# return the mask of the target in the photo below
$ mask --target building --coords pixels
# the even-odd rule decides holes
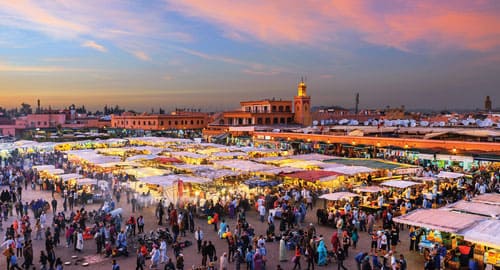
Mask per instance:
[[[492,111],[492,102],[490,98],[490,96],[486,96],[485,105],[485,111],[489,112]]]
[[[206,127],[208,123],[208,116],[206,113],[196,112],[185,112],[177,111],[170,114],[149,114],[145,113],[139,114],[126,112],[121,115],[112,115],[111,120],[111,128],[142,130],[171,130],[198,129],[202,129]]]
[[[271,99],[265,99],[267,100],[253,101],[244,101],[240,102],[241,109],[240,110],[224,112],[214,124],[222,126],[242,126],[265,125],[285,125],[292,124],[293,122],[292,102],[290,101]]]
[[[297,96],[294,97],[294,119],[295,123],[300,124],[304,126],[309,126],[312,124],[311,103],[311,97],[307,95],[307,87],[304,81],[302,79],[298,86],[298,91]]]

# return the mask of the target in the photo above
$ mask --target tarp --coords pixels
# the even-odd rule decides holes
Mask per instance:
[[[324,162],[328,162],[346,165],[347,166],[363,166],[368,167],[374,169],[384,169],[393,170],[399,168],[405,168],[412,167],[411,165],[392,162],[380,160],[372,159],[357,159],[349,158],[351,159],[345,158],[334,158],[332,159],[324,160]]]
[[[361,166],[342,166],[338,167],[334,167],[326,168],[323,170],[336,172],[338,173],[348,175],[354,175],[362,173],[370,173],[376,171],[372,169],[367,167]]]
[[[320,196],[319,197],[319,198],[332,201],[336,201],[344,199],[347,199],[355,197],[359,197],[359,195],[354,193],[348,192],[336,192],[334,193],[324,194]]]
[[[238,171],[249,172],[266,171],[277,168],[275,166],[267,165],[254,162],[246,160],[225,160],[221,161],[215,161],[213,165],[217,168],[224,168],[236,170]]]
[[[429,228],[429,229],[452,233],[456,233],[473,225],[482,220],[486,220],[486,218],[481,216],[470,214],[454,212],[444,209],[420,209],[411,212],[406,215],[393,218],[394,222],[419,227]]]
[[[170,174],[172,172],[168,170],[159,169],[148,167],[144,168],[138,168],[128,169],[124,170],[126,174],[133,175],[137,178],[141,178],[150,176],[154,176]]]
[[[462,177],[465,175],[461,173],[448,172],[446,171],[442,171],[436,176],[439,178],[449,178],[453,179],[457,178]]]
[[[491,204],[500,205],[500,194],[492,193],[486,193],[488,194],[483,194],[472,198],[472,201],[477,202],[485,203],[486,204]]]
[[[287,177],[299,179],[307,181],[314,182],[320,180],[320,179],[328,177],[342,175],[339,173],[329,171],[319,170],[315,170],[313,171],[303,171],[292,173],[288,173],[282,174],[282,176]]]
[[[500,220],[485,220],[465,230],[461,233],[464,237],[464,240],[471,242],[480,244],[489,247],[493,248],[500,249]]]
[[[462,200],[455,203],[446,206],[446,208],[452,209],[452,210],[464,212],[473,214],[486,215],[484,216],[495,217],[500,216],[500,205],[488,204],[472,201],[470,202]]]
[[[398,180],[388,180],[390,181],[383,182],[381,185],[389,187],[398,188],[404,189],[412,186],[422,184],[420,183],[410,181]]]
[[[387,188],[378,186],[362,186],[354,189],[354,191],[359,192],[372,193],[376,193],[388,190]]]
[[[67,181],[72,179],[76,179],[83,178],[83,175],[78,174],[74,173],[70,173],[72,174],[66,174],[58,175],[58,177],[60,177],[62,181]]]
[[[64,170],[60,169],[55,169],[56,168],[52,169],[47,169],[43,170],[43,172],[53,175],[57,175],[64,174]]]
[[[54,165],[36,165],[38,166],[34,166],[31,168],[38,171],[38,172],[46,170],[55,169]]]

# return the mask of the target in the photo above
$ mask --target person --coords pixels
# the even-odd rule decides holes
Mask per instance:
[[[142,215],[140,215],[137,219],[138,232],[139,234],[144,233],[144,219]]]
[[[184,268],[184,261],[183,254],[179,254],[179,256],[177,256],[176,261],[176,266],[177,270],[183,270]]]
[[[248,249],[246,255],[245,260],[247,265],[246,270],[254,270],[253,260],[254,254],[253,250],[252,249]]]
[[[253,257],[253,269],[256,270],[264,270],[264,261],[263,257],[260,252],[260,250],[261,249],[257,248]]]
[[[202,252],[201,251],[202,242],[204,237],[203,232],[200,227],[201,226],[198,226],[196,231],[195,232],[195,238],[197,241],[197,245],[198,253]]]
[[[228,268],[228,261],[227,254],[225,251],[222,256],[220,258],[220,270],[227,270]]]
[[[407,268],[407,263],[405,259],[403,254],[400,254],[399,265],[399,270],[406,270]]]
[[[175,270],[175,267],[174,263],[173,263],[171,258],[169,258],[167,263],[164,268],[164,270]]]
[[[318,258],[318,266],[323,266],[327,264],[327,250],[323,239],[321,239],[319,243],[317,248]]]
[[[158,266],[160,258],[160,252],[157,246],[155,245],[153,245],[153,248],[150,254],[151,258],[151,263],[150,268],[156,268]]]
[[[286,243],[283,237],[282,237],[280,241],[279,250],[279,258],[280,262],[287,261],[287,254],[286,247]]]
[[[359,236],[358,231],[355,227],[352,232],[351,237],[353,248],[354,249],[356,249],[358,240],[359,240]]]
[[[63,265],[62,261],[60,257],[59,256],[56,260],[56,270],[63,270]]]
[[[80,252],[82,252],[83,248],[83,235],[81,230],[79,230],[77,234],[76,241],[76,250]]]
[[[410,242],[409,251],[418,250],[416,243],[417,237],[417,235],[415,231],[415,228],[412,226],[409,231]]]
[[[112,269],[110,270],[120,270],[120,266],[119,265],[114,258],[112,261]]]
[[[160,243],[160,262],[161,264],[166,263],[167,259],[168,261],[167,252],[167,244],[165,239],[162,239]]]
[[[9,270],[16,269],[22,270],[18,265],[18,259],[16,255],[16,254],[13,253],[10,257],[10,266]]]
[[[46,270],[46,269],[48,258],[45,254],[43,250],[41,250],[40,253],[40,257],[39,261],[41,265],[41,270]]]
[[[347,268],[343,265],[345,258],[345,253],[343,249],[344,248],[339,248],[336,254],[337,257],[338,269],[339,270],[342,268],[343,270],[347,270]]]
[[[361,270],[362,265],[363,261],[368,254],[365,252],[359,252],[354,258],[356,262],[357,268],[359,270]]]
[[[307,270],[314,270],[314,262],[315,260],[314,255],[314,251],[311,245],[307,245],[305,253],[306,257],[307,265]]]
[[[144,270],[145,260],[144,256],[143,255],[140,250],[141,249],[137,249],[136,266],[136,270]]]
[[[301,255],[299,247],[297,246],[295,250],[295,255],[293,259],[294,265],[293,270],[295,270],[297,267],[298,265],[298,269],[301,270],[300,259]]]
[[[344,230],[343,235],[342,244],[342,248],[344,252],[345,257],[348,257],[349,253],[348,254],[348,249],[351,243],[351,239],[346,230],[345,232]]]

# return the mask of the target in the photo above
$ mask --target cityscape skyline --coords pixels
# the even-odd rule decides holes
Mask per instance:
[[[500,17],[500,3],[493,1],[427,1],[415,3],[408,1],[341,1],[329,2],[303,1],[292,4],[284,1],[233,2],[229,1],[150,1],[146,3],[115,1],[42,1],[25,0],[0,2],[0,90],[2,107],[18,107],[23,102],[34,105],[39,98],[46,107],[62,108],[72,103],[81,104],[92,110],[115,104],[139,111],[163,108],[190,107],[213,111],[237,108],[240,100],[272,98],[293,99],[298,80],[306,75],[313,106],[336,105],[348,108],[354,107],[355,93],[360,93],[360,108],[405,107],[410,110],[421,109],[444,110],[483,108],[484,96],[490,95],[495,109],[500,98]]]

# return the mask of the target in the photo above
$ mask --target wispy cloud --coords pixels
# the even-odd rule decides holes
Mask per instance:
[[[8,63],[4,63],[0,62],[0,72],[30,72],[41,73],[64,72],[80,72],[91,71],[93,70],[86,69],[72,68],[57,66],[33,66],[29,65],[27,66],[19,65],[15,65]]]
[[[104,46],[99,44],[94,41],[90,40],[88,40],[83,43],[82,42],[82,47],[90,48],[101,52],[107,52],[107,50]]]
[[[142,51],[134,51],[133,54],[135,57],[141,60],[146,61],[150,61],[151,59],[151,57],[149,55]]]
[[[174,31],[170,22],[166,20],[162,2],[153,0],[149,6],[141,2],[131,1],[109,0],[104,3],[99,0],[76,1],[66,0],[51,1],[47,0],[17,0],[15,1],[0,1],[0,26],[5,26],[39,32],[56,39],[73,40],[90,48],[103,52],[107,48],[91,40],[99,40],[108,42],[141,60],[151,60],[149,55],[152,50],[160,50],[165,41],[184,43],[194,40],[189,33],[185,33],[179,30]]]
[[[471,1],[465,0],[424,1],[352,0],[321,1],[309,0],[291,2],[287,0],[266,0],[244,1],[220,0],[209,1],[197,0],[171,1],[167,0],[171,9],[187,16],[200,18],[219,27],[225,36],[237,40],[257,40],[270,44],[283,45],[298,44],[316,46],[320,44],[336,42],[341,37],[355,38],[373,44],[392,47],[406,51],[411,51],[423,45],[433,49],[447,49],[452,48],[479,51],[491,50],[500,46],[500,6],[496,0]]]
[[[250,61],[246,61],[239,59],[225,56],[209,54],[202,52],[190,49],[182,48],[177,49],[190,55],[196,56],[203,59],[221,62],[236,65],[244,67],[242,71],[244,73],[255,75],[274,75],[286,72],[288,71],[284,68],[274,67],[267,66],[267,65]]]

